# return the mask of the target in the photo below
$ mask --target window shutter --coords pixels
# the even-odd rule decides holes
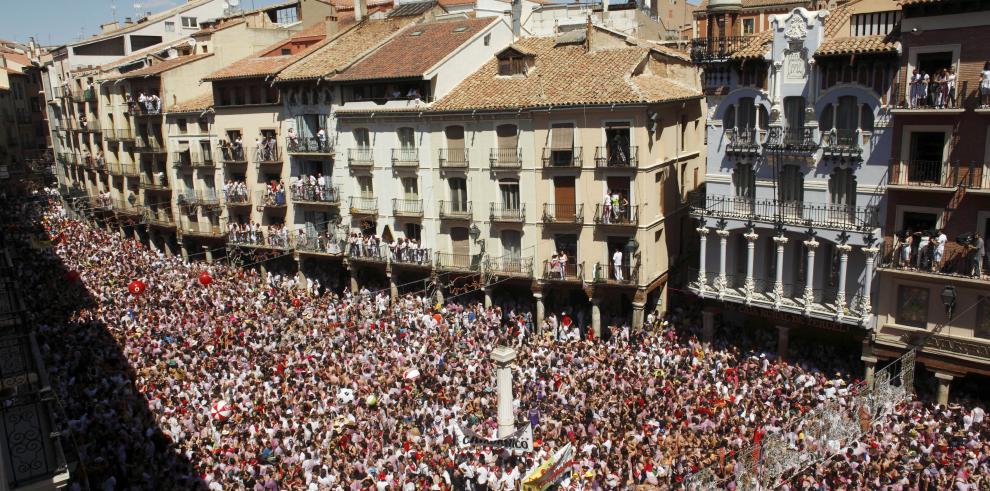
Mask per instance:
[[[574,144],[574,128],[572,123],[565,123],[561,124],[554,124],[552,127],[551,149],[565,149],[569,150],[573,148]]]

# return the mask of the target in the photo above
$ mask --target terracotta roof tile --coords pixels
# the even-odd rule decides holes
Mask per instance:
[[[821,56],[875,53],[897,53],[896,39],[888,35],[876,35],[874,36],[848,37],[834,38],[828,39],[818,46],[815,56]]]
[[[199,30],[191,34],[192,37],[197,37],[211,34],[235,26],[246,23],[246,19],[242,17],[230,19],[224,19],[213,25]]]
[[[498,60],[493,59],[467,78],[452,91],[432,106],[432,111],[446,111],[498,109],[518,109],[531,107],[659,102],[683,98],[702,97],[699,91],[683,87],[665,78],[649,75],[632,75],[649,54],[649,48],[634,47],[588,51],[580,45],[556,45],[553,38],[523,38],[515,43],[536,54],[534,65],[526,76],[498,77]]]
[[[773,31],[764,31],[752,36],[748,43],[733,53],[731,58],[739,60],[746,59],[761,58],[765,56],[768,50],[768,45],[772,42],[773,36]]]
[[[483,29],[500,20],[496,18],[483,18],[451,21],[434,22],[409,26],[381,47],[342,72],[332,78],[336,81],[345,81],[419,77]]]
[[[344,68],[365,53],[387,41],[391,35],[415,20],[412,16],[394,19],[380,20],[366,20],[333,38],[328,42],[285,69],[278,75],[277,80],[281,81],[311,79],[331,75]]]
[[[322,21],[286,39],[273,44],[253,55],[240,60],[212,73],[202,80],[208,81],[247,78],[265,77],[277,74],[292,63],[303,58],[328,43],[330,40],[324,39],[293,54],[285,55],[261,56],[293,40],[321,36],[325,36],[326,25]]]
[[[156,62],[146,67],[106,78],[106,80],[125,79],[138,78],[152,76],[157,76],[167,71],[195,61],[213,56],[213,53],[205,53],[178,57]]]
[[[178,113],[201,112],[213,106],[213,95],[212,90],[202,95],[183,101],[177,103],[171,106],[165,108],[165,112],[170,113]]]
[[[946,0],[902,0],[899,2],[901,6],[906,5],[921,4],[932,3],[941,3]]]

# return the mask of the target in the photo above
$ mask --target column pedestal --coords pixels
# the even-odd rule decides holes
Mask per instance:
[[[388,279],[389,279],[390,296],[393,301],[397,300],[399,296],[398,286],[395,280],[394,275],[390,274]]]
[[[951,381],[954,379],[953,375],[941,372],[935,372],[934,376],[937,380],[938,384],[937,397],[937,403],[941,405],[947,405],[949,397]]]
[[[350,271],[350,288],[352,294],[356,295],[360,290],[356,273],[352,268]]]
[[[204,253],[206,262],[209,264],[213,264],[213,254],[209,247],[210,246],[202,246]]]
[[[515,430],[514,423],[512,385],[512,362],[516,357],[516,353],[513,348],[505,346],[499,346],[492,352],[491,359],[495,362],[497,383],[497,409],[498,437],[503,438],[512,434]]]
[[[188,262],[189,258],[188,250],[185,244],[181,244],[180,247],[180,253],[182,257],[184,262]]]
[[[633,307],[632,318],[632,329],[635,331],[643,329],[644,318],[644,314],[645,304],[638,302],[633,302],[632,307]]]
[[[592,298],[592,328],[596,340],[600,338],[601,330],[601,319],[600,304],[600,300],[596,298]]]
[[[864,380],[868,387],[872,388],[873,386],[875,375],[875,368],[878,361],[877,357],[863,355],[865,356],[860,357],[864,364]]]
[[[702,335],[702,341],[706,343],[710,343],[713,341],[715,329],[715,312],[707,309],[702,311],[703,324]]]

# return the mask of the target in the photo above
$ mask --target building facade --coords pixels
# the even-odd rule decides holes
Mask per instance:
[[[785,356],[791,329],[806,334],[837,331],[853,342],[863,341],[875,327],[876,271],[881,234],[885,178],[893,137],[889,122],[889,102],[899,53],[891,33],[862,35],[854,28],[858,17],[897,9],[893,2],[847,2],[829,10],[810,11],[802,7],[767,17],[768,29],[740,44],[721,38],[723,30],[710,31],[704,45],[722,48],[693,50],[693,58],[718,75],[705,77],[709,112],[706,190],[693,197],[693,214],[698,220],[699,267],[691,276],[690,290],[711,304],[705,315],[706,336],[712,333],[716,311],[722,313],[723,320],[742,323],[768,318],[779,331],[780,353]],[[708,25],[734,25],[743,9],[739,2],[710,2]]]

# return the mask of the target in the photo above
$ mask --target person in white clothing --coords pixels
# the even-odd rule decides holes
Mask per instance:
[[[620,248],[617,248],[612,255],[612,259],[614,271],[614,279],[618,281],[624,281],[622,267],[623,254]]]

